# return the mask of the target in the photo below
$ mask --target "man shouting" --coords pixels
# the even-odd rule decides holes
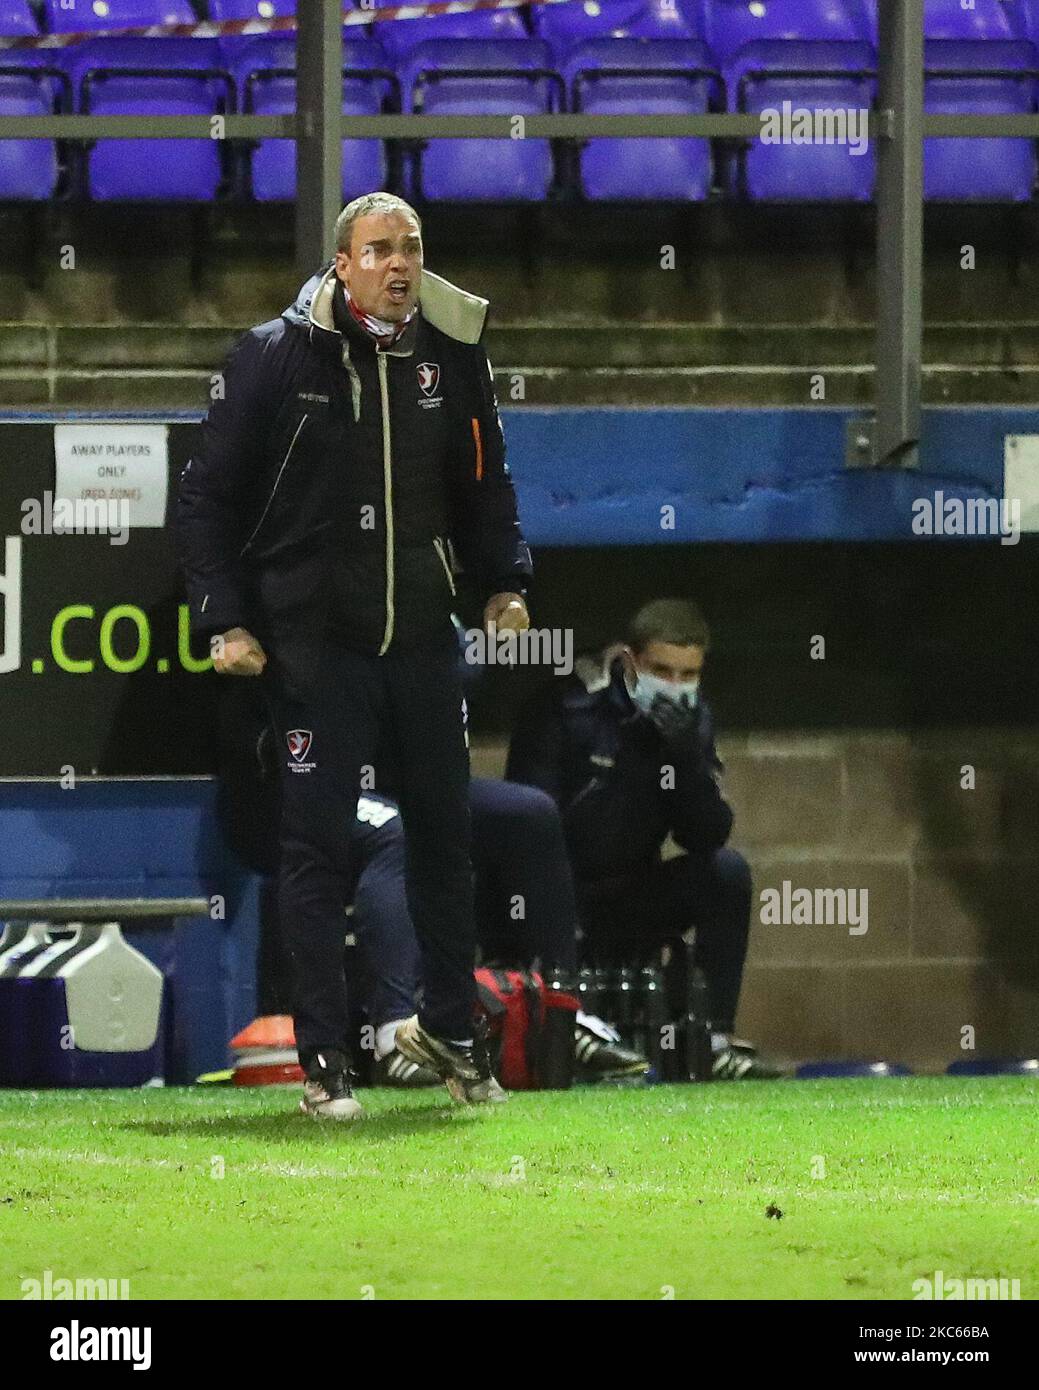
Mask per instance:
[[[306,283],[292,308],[240,338],[228,358],[220,393],[203,423],[200,447],[181,475],[177,531],[194,633],[209,635],[218,673],[263,678],[279,749],[282,783],[279,904],[295,963],[295,1030],[306,1083],[301,1109],[315,1116],[352,1120],[362,1112],[351,1092],[343,947],[349,868],[342,826],[352,821],[359,793],[378,789],[376,760],[391,759],[406,841],[406,893],[421,951],[421,1007],[398,1031],[398,1047],[409,1058],[438,1072],[457,1101],[504,1099],[473,1023],[475,942],[465,713],[452,620],[455,556],[485,597],[484,623],[519,630],[530,625],[524,600],[532,564],[519,524],[488,359],[481,345],[488,304],[424,270],[420,220],[404,200],[379,191],[351,201],[336,220],[336,260]]]

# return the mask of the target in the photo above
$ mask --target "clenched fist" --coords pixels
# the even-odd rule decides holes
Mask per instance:
[[[530,620],[524,599],[520,595],[513,593],[500,593],[492,596],[486,604],[483,617],[485,630],[492,622],[498,631],[522,631],[530,628]]]
[[[259,676],[263,672],[267,659],[259,642],[244,628],[236,627],[223,634],[214,636],[211,641],[211,652],[214,670],[222,675]]]

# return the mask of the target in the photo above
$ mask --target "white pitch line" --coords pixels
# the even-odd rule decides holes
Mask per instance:
[[[408,1174],[404,1183],[429,1188],[446,1183],[536,1190],[552,1181],[561,1191],[616,1192],[639,1194],[673,1195],[685,1180],[681,1175],[671,1184],[655,1184],[614,1178],[601,1182],[584,1179],[565,1181],[550,1172],[539,1173],[536,1166],[524,1181],[502,1172],[432,1174],[424,1172]],[[207,1159],[187,1161],[118,1156],[94,1152],[17,1147],[0,1143],[0,1155],[27,1160],[50,1159],[57,1163],[79,1163],[85,1166],[183,1171],[201,1176],[208,1173]],[[799,1205],[819,1200],[862,1202],[862,1189],[833,1190],[824,1183],[813,1183],[811,1187],[799,1187],[794,1183],[773,1182],[704,1187],[703,1192],[712,1201],[777,1198]],[[239,1173],[294,1179],[361,1179],[399,1185],[401,1173],[372,1169],[346,1169],[310,1164],[238,1162],[222,1154],[227,1168]],[[871,1206],[880,1202],[949,1204],[955,1202],[977,1205],[979,1193],[976,1187],[953,1192],[943,1189],[895,1189],[870,1187],[869,1196]],[[1018,1194],[1009,1197],[984,1199],[988,1207],[1039,1205],[1039,1198]],[[693,1189],[686,1189],[691,1199],[697,1195]]]

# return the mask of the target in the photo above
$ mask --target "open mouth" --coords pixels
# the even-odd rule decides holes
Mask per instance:
[[[407,281],[402,279],[389,281],[386,291],[390,299],[395,303],[402,303],[406,300],[409,286]]]

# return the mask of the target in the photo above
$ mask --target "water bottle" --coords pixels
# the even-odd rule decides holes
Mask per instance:
[[[585,966],[580,969],[577,980],[577,993],[581,1010],[587,1014],[598,1016],[600,1003],[598,995],[598,988],[595,971],[591,967]]]
[[[662,1053],[663,1029],[667,1022],[662,973],[658,967],[650,964],[642,967],[639,977],[639,1026],[636,1032],[636,1045],[649,1062],[653,1079],[662,1080]]]
[[[625,1040],[631,1040],[636,1021],[636,972],[631,966],[622,966],[616,975],[617,1002],[613,1022]]]
[[[695,962],[695,929],[685,933],[687,974],[686,1011],[684,1023],[684,1058],[686,1079],[697,1083],[711,1080],[713,1060],[707,984],[703,971]]]
[[[607,1022],[615,1022],[617,995],[618,994],[616,972],[604,967],[596,967],[593,973],[593,991],[597,1007],[588,1011]]]

